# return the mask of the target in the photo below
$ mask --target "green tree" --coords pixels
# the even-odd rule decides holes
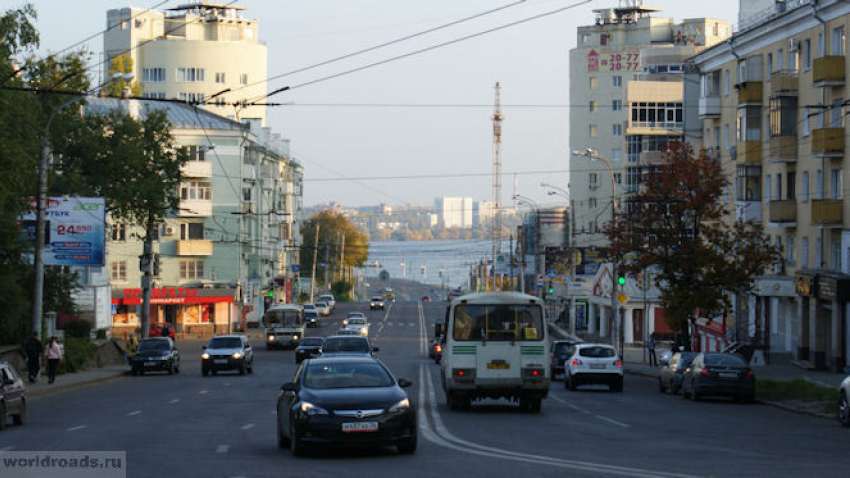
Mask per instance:
[[[134,63],[132,58],[128,51],[117,55],[110,60],[109,75],[111,76],[117,73],[125,74],[128,73],[134,73]],[[120,97],[124,87],[129,85],[131,96],[135,97],[140,96],[142,91],[137,79],[130,81],[117,81],[109,84],[105,89],[108,96],[116,97]]]
[[[675,143],[670,148],[665,165],[654,166],[644,172],[642,188],[619,214],[616,228],[609,224],[605,232],[611,244],[604,254],[626,272],[636,273],[648,268],[655,270],[652,277],[661,290],[661,298],[671,329],[680,332],[693,331],[697,310],[704,317],[731,312],[731,293],[746,294],[752,291],[755,278],[779,258],[776,249],[770,246],[760,224],[730,220],[730,210],[721,198],[727,182],[720,163],[703,154],[695,155],[687,144]]]
[[[317,281],[322,280],[328,267],[329,277],[333,277],[333,272],[339,271],[339,259],[343,260],[345,269],[353,267],[363,267],[368,259],[368,240],[365,234],[343,215],[327,211],[321,211],[310,218],[301,229],[302,241],[300,252],[301,274],[308,276],[312,273],[314,251],[317,246],[315,241],[316,235],[316,227],[319,228],[319,239],[318,243],[316,277]],[[341,237],[345,237],[345,246],[343,251]]]

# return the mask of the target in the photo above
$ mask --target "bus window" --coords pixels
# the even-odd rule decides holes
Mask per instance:
[[[284,309],[271,310],[267,311],[263,319],[265,327],[300,327],[303,322],[302,313],[298,310]]]
[[[459,304],[454,310],[453,339],[459,341],[538,341],[543,339],[543,317],[541,308],[537,305],[521,304],[503,304],[497,305],[475,304]]]

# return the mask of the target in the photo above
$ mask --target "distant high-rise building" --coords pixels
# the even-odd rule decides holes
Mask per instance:
[[[474,224],[478,226],[488,223],[493,220],[495,216],[496,206],[494,201],[474,201],[473,208]]]
[[[440,217],[442,226],[448,228],[456,227],[459,228],[471,228],[473,223],[473,200],[469,197],[442,197],[436,199],[436,211]]]

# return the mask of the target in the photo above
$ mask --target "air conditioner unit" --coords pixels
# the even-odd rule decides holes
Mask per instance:
[[[799,47],[799,42],[796,38],[791,38],[790,40],[789,38],[789,43],[788,47],[789,51],[797,51]]]
[[[177,229],[173,226],[165,226],[163,235],[166,236],[171,236],[175,234]]]

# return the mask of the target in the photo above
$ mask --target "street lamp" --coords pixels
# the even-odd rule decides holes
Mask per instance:
[[[559,187],[543,182],[540,186],[551,188],[547,193],[549,195],[557,195],[565,198],[568,202],[568,215],[567,220],[571,222],[565,225],[568,229],[568,234],[570,261],[570,282],[567,288],[569,296],[569,307],[568,316],[570,327],[570,333],[575,336],[575,294],[573,288],[575,282],[576,260],[576,255],[574,241],[574,222],[573,220],[574,208],[569,205],[570,199],[567,191]]]
[[[612,186],[612,194],[611,198],[612,206],[612,226],[615,231],[617,228],[617,218],[618,208],[616,180],[612,165],[609,159],[601,155],[595,149],[588,148],[584,151],[573,150],[573,155],[586,157],[593,161],[601,161],[606,167],[609,173]],[[617,329],[614,334],[617,345],[622,358],[622,345],[619,343],[622,331],[621,316],[618,317],[618,309],[617,305],[618,297],[618,282],[617,265],[616,260],[612,260],[612,265],[611,280],[612,284],[611,301],[611,311],[613,318],[612,322]]]
[[[33,292],[33,308],[31,324],[31,333],[41,331],[41,319],[43,308],[44,276],[44,245],[46,233],[45,228],[45,212],[47,199],[49,160],[50,153],[49,138],[50,126],[57,113],[66,107],[84,98],[95,91],[117,81],[131,81],[135,75],[131,73],[115,73],[109,80],[82,95],[74,97],[54,108],[49,115],[42,138],[38,170],[39,179],[36,218],[36,241],[34,255],[35,277],[35,284]]]
[[[541,273],[543,269],[540,265],[538,258],[541,256],[540,251],[541,240],[540,219],[540,209],[537,203],[533,200],[527,197],[517,194],[513,197],[520,202],[530,206],[533,208],[535,216],[535,227],[534,248],[535,268],[535,272]]]

